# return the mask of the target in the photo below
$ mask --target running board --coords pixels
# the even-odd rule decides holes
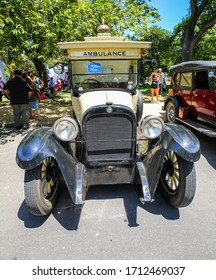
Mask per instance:
[[[198,122],[192,121],[194,120],[187,119],[175,118],[179,121],[195,129],[209,137],[216,137],[216,130],[209,128],[209,127],[202,124]]]

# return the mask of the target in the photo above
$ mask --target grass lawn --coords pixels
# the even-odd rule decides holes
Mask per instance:
[[[70,93],[68,92],[59,92],[54,99],[48,98],[47,98],[39,103],[40,110],[42,122],[43,123],[51,124],[60,117],[63,116],[70,116],[71,112],[71,100]],[[2,102],[0,105],[0,123],[3,123],[8,124],[13,123],[13,115],[11,105],[10,107],[9,102],[10,101],[5,98],[3,98]],[[35,121],[34,119],[29,122],[34,123]],[[35,111],[33,108],[33,115],[35,115]]]
[[[151,97],[150,84],[145,84],[147,85],[140,85],[139,88],[143,95],[143,101],[145,102],[149,102],[151,101]],[[166,90],[161,94],[163,95],[159,97],[159,101],[164,101],[166,99],[170,85],[167,85]],[[156,96],[155,95],[154,100],[156,100]]]
[[[45,98],[47,99],[41,101],[39,105],[41,114],[42,123],[46,123],[51,124],[60,117],[63,116],[70,116],[71,114],[71,101],[70,92],[68,91],[66,92],[62,91],[57,93],[56,97],[52,99],[50,98]],[[9,106],[9,102],[10,101],[5,98],[4,97],[2,101],[0,104],[0,123],[6,123],[4,124],[13,123],[13,118],[12,109],[10,105]],[[151,85],[148,84],[144,85],[140,85],[139,89],[140,89],[143,95],[143,102],[149,102],[151,101],[150,92],[150,86]],[[168,84],[167,88],[159,99],[161,102],[165,100],[167,96],[168,88],[169,90],[169,86]],[[31,120],[31,122],[35,122],[35,120]],[[34,111],[33,109],[33,113],[34,115]],[[153,99],[156,100],[156,98]]]

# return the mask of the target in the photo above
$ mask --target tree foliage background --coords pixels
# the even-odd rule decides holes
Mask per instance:
[[[211,30],[215,30],[216,18],[216,0],[190,0],[188,14],[182,21],[175,29],[173,33],[173,37],[178,40],[179,44],[181,47],[181,57],[182,61],[192,60],[199,57],[206,60],[215,59],[215,52],[211,53],[212,49],[211,40],[210,42],[208,37],[216,33]],[[205,43],[205,47],[209,49],[209,53],[201,53],[202,48],[199,47]]]
[[[42,78],[46,79],[46,73],[45,64],[48,63],[50,67],[57,61],[66,59],[57,47],[57,42],[83,40],[84,36],[95,36],[103,18],[110,28],[112,35],[123,35],[130,39],[152,41],[152,46],[147,59],[156,58],[159,66],[167,73],[171,65],[189,59],[216,59],[214,44],[216,32],[215,24],[216,20],[216,0],[189,0],[188,13],[174,29],[173,33],[167,31],[157,27],[156,23],[160,18],[159,11],[151,5],[151,1],[139,0],[82,0],[10,0],[1,0],[0,11],[0,36],[1,40],[0,49],[0,58],[4,63],[9,71],[19,68],[35,69]],[[143,75],[147,75],[151,70],[151,66],[146,66]]]

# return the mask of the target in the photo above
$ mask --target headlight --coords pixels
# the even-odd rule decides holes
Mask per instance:
[[[68,142],[73,140],[75,139],[77,135],[79,130],[77,122],[73,119],[68,117],[65,117],[58,119],[54,124],[53,128],[55,136],[59,139],[59,140]]]
[[[141,131],[144,137],[145,137],[148,139],[154,139],[160,136],[160,135],[163,131],[164,127],[164,123],[162,119],[160,117],[154,116],[149,116],[145,118],[144,118],[141,123],[140,125]]]

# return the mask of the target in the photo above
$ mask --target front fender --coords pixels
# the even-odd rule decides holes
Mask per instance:
[[[174,124],[166,124],[166,127],[160,138],[155,145],[149,152],[144,159],[143,162],[146,171],[146,175],[151,195],[153,198],[159,180],[163,165],[164,157],[169,150],[174,152],[187,161],[193,162],[199,160],[200,156],[200,145],[199,141],[195,135],[188,129],[182,126]]]
[[[19,167],[28,170],[32,169],[36,167],[41,164],[44,159],[51,156],[51,157],[55,158],[61,171],[62,175],[67,186],[69,192],[72,199],[75,204],[82,204],[82,190],[84,166],[78,162],[69,154],[66,151],[52,135],[53,133],[52,129],[48,128],[40,128],[33,131],[24,138],[19,145],[17,149],[16,157],[16,161]]]
[[[33,131],[26,135],[20,143],[17,149],[16,157],[16,161],[19,167],[25,169],[29,170],[34,168],[39,165],[40,165],[44,158],[51,156],[53,156],[53,152],[51,148],[52,143],[54,139],[53,140],[52,133],[53,133],[51,128],[40,128]]]
[[[165,109],[169,101],[172,101],[174,104],[178,112],[179,106],[180,108],[181,103],[180,99],[175,96],[171,95],[172,96],[168,96],[164,103],[164,107]]]
[[[201,154],[200,147],[200,143],[197,137],[187,128],[181,125],[171,124],[172,123],[167,123],[165,127],[165,131],[162,138],[163,140],[163,145],[165,149],[166,147],[175,152],[184,159],[188,161],[194,162],[199,160]]]

